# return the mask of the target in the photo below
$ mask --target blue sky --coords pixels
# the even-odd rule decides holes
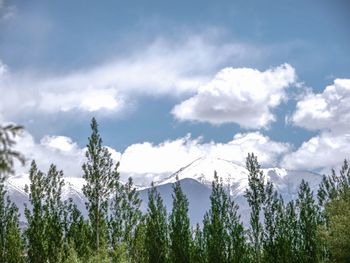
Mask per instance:
[[[349,154],[350,108],[347,103],[350,99],[350,50],[349,15],[350,5],[347,0],[279,1],[110,1],[22,1],[0,0],[0,121],[24,124],[32,144],[19,146],[31,157],[36,158],[34,149],[54,146],[61,152],[60,144],[67,144],[76,149],[83,149],[89,134],[89,122],[92,116],[96,116],[100,125],[104,141],[133,166],[137,166],[148,141],[156,157],[162,147],[166,149],[178,141],[181,149],[174,148],[169,154],[183,151],[183,158],[163,169],[170,170],[208,151],[212,154],[233,155],[225,158],[240,161],[235,150],[216,150],[222,146],[239,145],[243,157],[249,149],[261,153],[264,166],[284,166],[291,169],[320,170],[335,166]],[[249,146],[240,145],[240,135]],[[275,150],[268,149],[275,143]],[[145,165],[145,171],[153,170]],[[309,161],[315,156],[318,161]],[[133,148],[140,152],[135,155]]]

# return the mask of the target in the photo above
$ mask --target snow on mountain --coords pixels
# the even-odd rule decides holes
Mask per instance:
[[[231,161],[212,157],[203,157],[195,160],[172,174],[146,174],[128,175],[132,176],[143,200],[142,209],[146,213],[148,199],[147,194],[149,183],[153,179],[164,200],[169,212],[173,203],[171,197],[172,189],[171,185],[175,182],[177,177],[181,181],[184,191],[188,198],[190,205],[190,217],[192,223],[200,222],[205,212],[210,206],[209,199],[211,183],[214,179],[214,171],[216,171],[218,176],[222,179],[224,185],[228,190],[239,206],[243,221],[247,222],[249,215],[249,209],[246,201],[243,195],[248,185],[248,172],[245,167],[239,165]],[[309,182],[312,189],[316,190],[322,178],[319,174],[306,171],[293,171],[280,168],[267,168],[263,170],[266,180],[272,181],[279,192],[286,201],[296,198],[299,185],[302,179],[304,179]],[[21,220],[24,220],[24,203],[28,203],[28,195],[24,190],[26,185],[30,185],[29,176],[25,174],[13,176],[8,178],[6,184],[9,196],[18,205],[21,215]],[[83,178],[73,177],[65,177],[65,185],[63,189],[63,199],[72,198],[84,214],[85,212],[85,198],[82,192],[82,188],[85,182]],[[124,182],[125,176],[121,175]]]

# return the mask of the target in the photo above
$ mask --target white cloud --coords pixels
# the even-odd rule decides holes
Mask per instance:
[[[324,91],[318,94],[310,93],[303,99],[298,102],[294,113],[291,118],[292,123],[298,126],[311,130],[329,130],[336,134],[341,134],[345,132],[350,132],[350,79],[335,79],[333,84],[326,87]]]
[[[254,69],[246,68],[226,68],[222,70],[209,82],[199,88],[196,94],[192,97],[175,106],[172,111],[176,118],[183,121],[188,120],[192,121],[207,122],[214,124],[231,123],[237,123],[241,126],[247,128],[261,128],[267,126],[276,119],[271,110],[280,104],[286,97],[285,90],[296,81],[296,74],[294,68],[288,64],[284,64],[280,66],[263,72]]]
[[[305,142],[296,151],[286,155],[281,163],[282,167],[285,167],[291,169],[323,170],[327,170],[328,174],[332,167],[338,167],[342,163],[345,158],[350,159],[350,134],[335,135],[331,133],[327,132],[323,132],[318,136],[316,136]]]
[[[176,96],[188,93],[195,92],[198,86],[208,79],[208,75],[217,70],[217,68],[231,60],[240,60],[244,57],[257,55],[259,52],[253,47],[241,44],[217,44],[215,40],[210,40],[201,36],[195,36],[183,41],[170,41],[159,38],[148,46],[134,51],[122,57],[117,57],[99,65],[74,71],[70,73],[50,76],[39,73],[5,71],[5,65],[1,63],[0,90],[1,96],[0,114],[6,115],[8,120],[14,120],[25,111],[51,113],[74,110],[85,111],[106,111],[119,112],[127,109],[138,96]]]
[[[253,152],[257,154],[262,165],[270,167],[278,164],[278,159],[284,154],[289,151],[290,145],[272,141],[267,137],[257,132],[255,133],[236,134],[231,141],[224,143],[218,143],[214,142],[202,143],[201,138],[193,139],[189,135],[180,139],[166,141],[157,145],[147,142],[130,145],[122,154],[110,147],[108,147],[113,159],[121,162],[120,170],[121,176],[124,180],[129,176],[133,176],[136,181],[150,182],[156,179],[156,176],[164,176],[174,172],[200,157],[210,156],[230,160],[243,166],[245,165],[245,158],[249,152]],[[85,159],[85,154],[86,148],[80,148],[71,138],[63,136],[45,136],[39,142],[35,142],[32,135],[25,131],[18,139],[16,149],[23,153],[28,161],[25,167],[16,166],[16,172],[28,172],[31,159],[35,159],[40,169],[47,171],[51,163],[56,164],[58,168],[64,170],[65,176],[74,177],[78,177],[82,175],[82,171],[81,167]]]
[[[219,143],[211,142],[202,144],[201,139],[193,139],[189,136],[171,141],[166,141],[158,145],[154,145],[148,142],[138,144],[134,144],[128,147],[122,155],[121,162],[121,171],[129,173],[167,173],[176,171],[180,168],[188,164],[192,161],[200,157],[207,156],[212,156],[233,161],[245,167],[245,160],[248,153],[253,152],[259,156],[259,160],[263,165],[268,166],[276,165],[279,157],[290,149],[288,144],[286,144],[272,141],[267,137],[257,132],[255,133],[236,134],[232,140],[226,143]]]
[[[53,163],[57,165],[58,169],[62,169],[65,173],[66,176],[78,177],[82,175],[81,168],[84,157],[84,150],[78,147],[70,138],[62,136],[46,136],[41,139],[39,143],[35,142],[33,136],[27,132],[24,132],[18,139],[16,147],[25,157],[27,161],[24,167],[19,166],[15,167],[17,172],[29,172],[30,162],[34,159],[37,163],[39,168],[46,172],[49,168],[50,164]]]

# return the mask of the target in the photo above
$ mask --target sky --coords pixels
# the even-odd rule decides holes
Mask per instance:
[[[0,0],[0,123],[13,122],[24,125],[25,131],[18,140],[17,148],[30,160],[34,158],[44,170],[53,161],[70,176],[80,176],[85,148],[90,131],[89,125],[92,117],[97,118],[104,144],[109,147],[115,159],[121,161],[121,172],[138,174],[173,172],[202,156],[211,156],[233,161],[243,165],[248,152],[256,153],[262,166],[321,172],[328,172],[350,156],[350,17],[350,4],[347,0],[213,1],[94,1],[80,0],[42,1]]]

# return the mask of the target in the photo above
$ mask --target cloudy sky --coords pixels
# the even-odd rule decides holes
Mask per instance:
[[[206,155],[224,158],[242,164],[248,152],[255,152],[264,167],[279,166],[291,169],[322,171],[335,167],[350,155],[350,6],[347,0],[257,1],[242,0],[228,1],[94,1],[80,0],[42,1],[0,0],[0,123],[14,122],[25,125],[26,131],[19,140],[18,147],[29,159],[35,158],[44,170],[53,161],[70,176],[79,176],[84,149],[89,133],[89,123],[93,115],[97,118],[105,145],[110,147],[116,160],[121,158],[121,171],[127,173],[154,173],[173,172],[197,158]]]

